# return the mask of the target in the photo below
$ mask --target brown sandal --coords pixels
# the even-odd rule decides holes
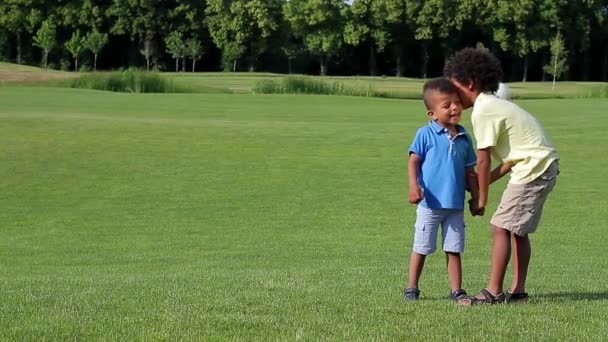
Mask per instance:
[[[458,300],[458,304],[463,305],[469,305],[490,304],[501,304],[505,303],[505,295],[502,291],[499,295],[493,295],[487,288],[483,288],[478,295],[474,296],[467,296]]]

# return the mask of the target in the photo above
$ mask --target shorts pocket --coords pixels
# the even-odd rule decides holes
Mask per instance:
[[[436,249],[436,234],[434,234],[435,231],[432,226],[426,223],[416,224],[414,243],[414,251],[419,254],[428,255],[433,253]]]

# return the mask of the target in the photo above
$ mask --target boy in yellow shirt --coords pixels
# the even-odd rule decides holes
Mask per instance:
[[[486,49],[465,48],[456,53],[445,65],[444,73],[458,89],[464,109],[473,106],[471,120],[477,144],[479,194],[477,207],[481,213],[487,204],[489,185],[510,172],[510,179],[497,210],[491,220],[493,239],[490,278],[487,286],[478,295],[461,299],[459,303],[465,305],[485,303],[490,304],[509,302],[527,302],[528,294],[524,291],[531,251],[529,235],[534,232],[539,224],[545,200],[556,184],[556,178],[559,173],[558,153],[539,121],[526,111],[514,103],[499,98],[494,95],[503,76],[502,69],[497,58]],[[512,248],[514,276],[510,288],[503,294],[503,283]],[[501,163],[491,172],[491,156]]]

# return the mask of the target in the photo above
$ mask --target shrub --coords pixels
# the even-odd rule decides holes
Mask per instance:
[[[67,59],[63,59],[63,57],[60,61],[60,69],[63,71],[70,71],[71,66],[71,62]]]
[[[93,73],[87,74],[69,81],[68,87],[79,88],[120,92],[145,93],[163,93],[186,92],[188,91],[175,86],[171,80],[167,79],[156,73],[147,72],[135,69],[129,69],[118,72],[100,73]]]
[[[596,85],[590,86],[580,93],[579,97],[584,98],[608,98],[608,84],[600,84]]]
[[[309,94],[332,95],[354,96],[375,97],[396,97],[395,94],[377,91],[371,85],[364,87],[347,86],[343,82],[322,80],[309,77],[300,77],[291,76],[280,79],[267,80],[261,80],[255,83],[252,90],[254,94]]]

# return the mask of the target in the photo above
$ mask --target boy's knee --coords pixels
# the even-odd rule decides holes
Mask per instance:
[[[492,231],[494,235],[510,235],[511,233],[510,231],[505,228],[494,225],[492,225]]]
[[[436,248],[433,248],[429,246],[423,246],[419,245],[417,246],[415,245],[413,249],[413,252],[422,256],[426,256],[434,253]]]

